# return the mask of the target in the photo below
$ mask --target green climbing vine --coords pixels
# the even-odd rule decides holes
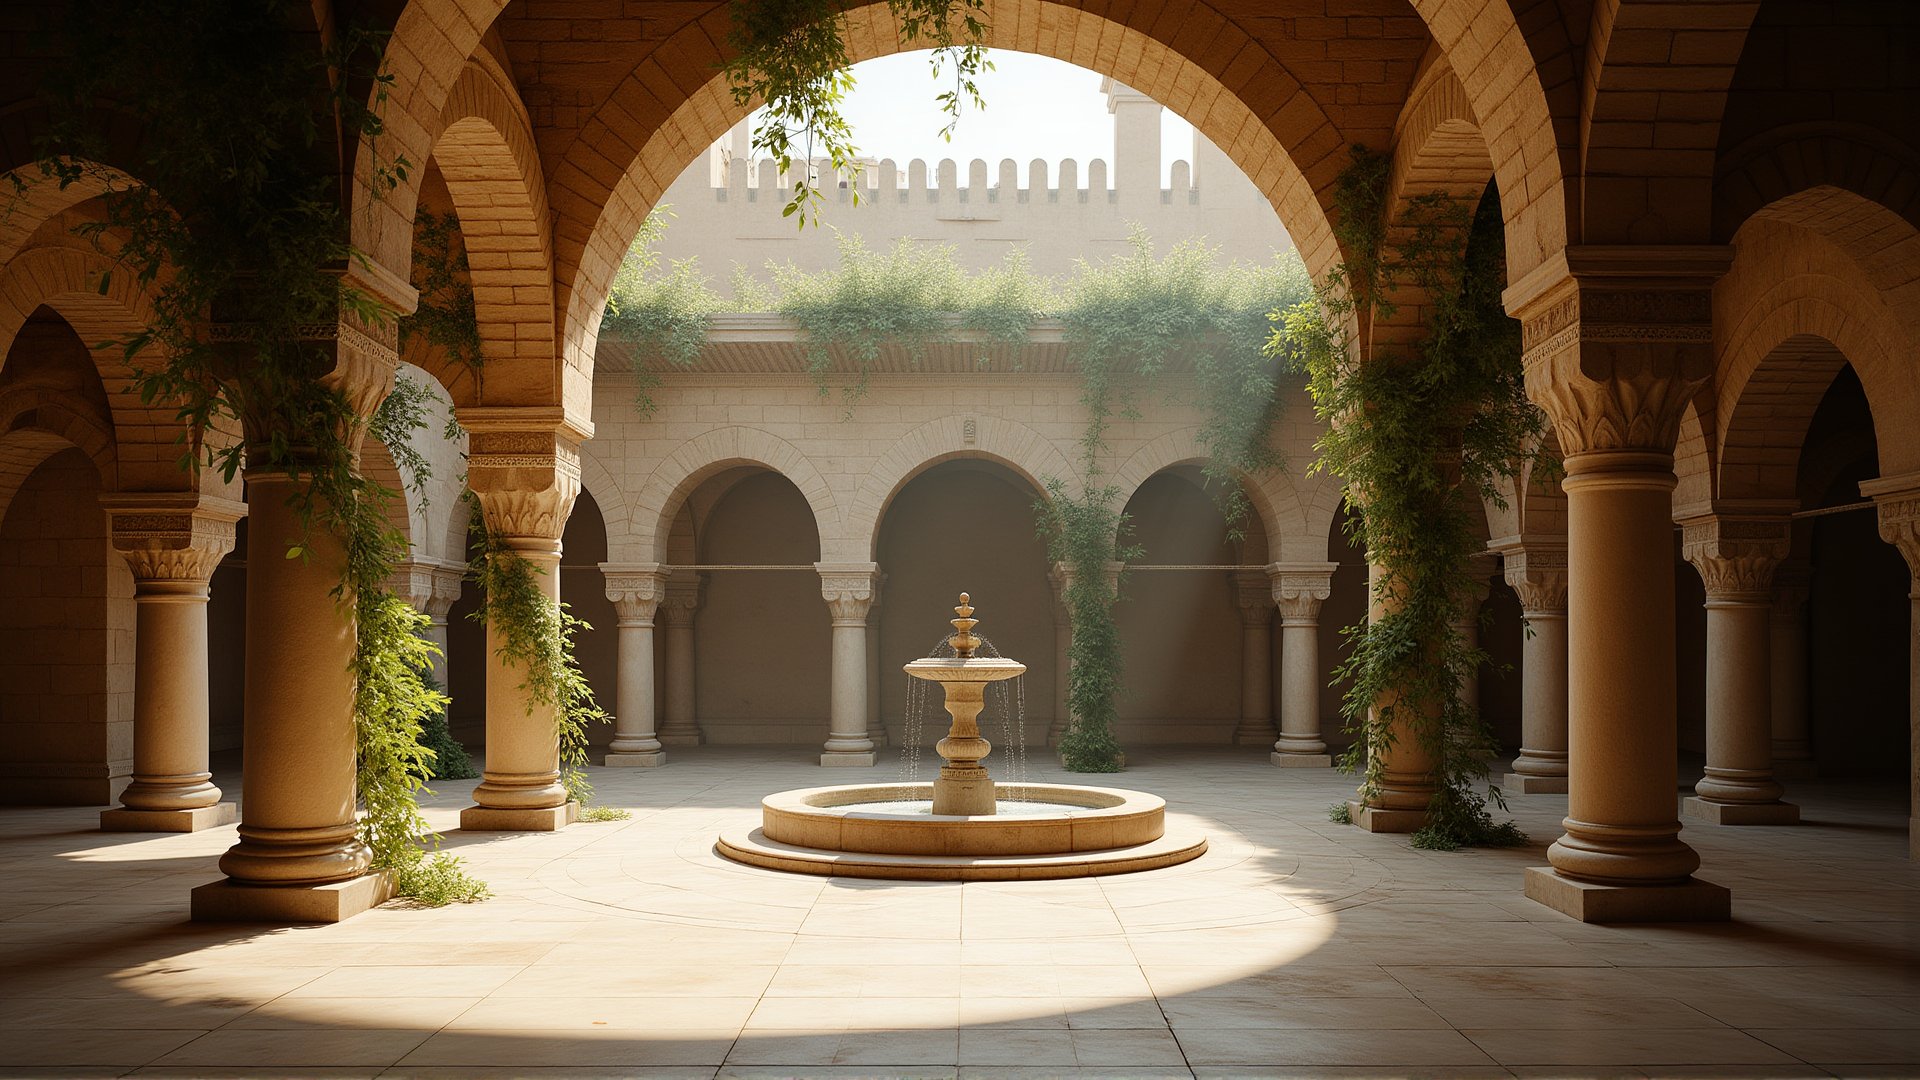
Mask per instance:
[[[1476,207],[1441,195],[1416,196],[1390,224],[1385,205],[1389,160],[1357,147],[1337,186],[1336,229],[1348,258],[1317,285],[1313,297],[1277,312],[1268,350],[1306,371],[1317,412],[1328,425],[1315,468],[1341,477],[1347,485],[1350,530],[1377,569],[1373,619],[1345,630],[1348,652],[1335,678],[1346,683],[1342,714],[1356,741],[1341,763],[1363,775],[1363,798],[1379,790],[1384,751],[1407,732],[1435,765],[1427,823],[1414,837],[1415,846],[1438,849],[1522,843],[1525,838],[1511,822],[1495,823],[1488,803],[1505,808],[1497,787],[1480,792],[1493,739],[1482,717],[1460,697],[1461,682],[1486,659],[1455,628],[1471,612],[1467,560],[1481,549],[1472,527],[1471,500],[1500,500],[1495,481],[1513,477],[1539,453],[1544,420],[1523,392],[1518,324],[1500,306],[1506,272],[1498,195],[1490,188]],[[1393,344],[1361,337],[1395,314],[1395,295],[1402,288],[1420,298],[1424,335],[1417,343]]]
[[[498,657],[525,673],[520,688],[526,693],[528,712],[544,707],[554,711],[562,783],[571,799],[579,803],[583,821],[619,820],[629,817],[628,811],[592,805],[593,789],[586,775],[589,724],[610,722],[611,718],[598,704],[574,654],[575,634],[591,627],[547,595],[538,579],[542,571],[487,529],[478,513],[473,526],[476,536],[469,570],[482,589],[482,605],[471,615],[498,633]]]
[[[389,76],[377,68],[383,38],[346,28],[323,54],[302,34],[287,4],[234,5],[216,0],[104,0],[71,8],[53,29],[71,62],[54,66],[42,84],[50,125],[37,148],[39,181],[98,190],[99,214],[75,230],[113,260],[98,285],[105,293],[116,273],[128,274],[151,300],[145,327],[119,341],[143,402],[172,405],[183,430],[182,468],[286,472],[299,481],[292,500],[301,528],[285,557],[338,561],[335,595],[356,629],[352,660],[361,839],[400,893],[426,903],[481,899],[487,892],[453,856],[424,850],[436,840],[416,804],[432,755],[420,745],[421,723],[446,700],[423,681],[433,648],[417,635],[426,619],[386,588],[406,541],[388,523],[385,504],[396,495],[358,474],[356,447],[371,425],[405,424],[404,408],[381,419],[322,376],[334,368],[333,345],[312,329],[344,322],[378,332],[391,326],[392,312],[348,280],[365,258],[352,248],[332,164],[334,131],[315,124],[315,102],[324,98],[356,150],[371,156],[376,196],[402,182],[412,164],[378,149]],[[109,128],[150,132],[125,172],[108,167]],[[221,446],[206,439],[209,431],[238,425],[245,439]],[[16,194],[32,181],[16,172]]]
[[[848,45],[847,5],[840,0],[732,0],[728,44],[734,56],[724,70],[733,101],[743,108],[765,105],[750,137],[753,152],[773,158],[793,185],[793,194],[782,212],[804,225],[817,218],[824,188],[834,188],[838,178],[859,175],[858,149],[840,107],[855,84]],[[949,139],[966,107],[985,107],[976,80],[992,67],[985,46],[984,0],[887,0],[904,42],[932,47],[930,66],[935,80],[951,78],[950,86],[934,96],[945,122],[940,134]],[[816,156],[828,163],[822,175],[813,175]],[[858,184],[853,184],[854,201],[858,203]],[[794,170],[796,156],[803,166]]]

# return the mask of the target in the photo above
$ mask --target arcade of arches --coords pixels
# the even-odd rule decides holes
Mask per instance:
[[[1564,800],[1563,836],[1497,887],[1587,922],[1726,919],[1730,895],[1689,837],[1798,820],[1794,778],[1900,780],[1920,797],[1920,634],[1920,321],[1920,132],[1914,129],[1920,13],[1906,3],[1431,0],[1117,5],[988,0],[989,46],[1059,57],[1121,80],[1185,116],[1264,192],[1316,275],[1342,257],[1331,223],[1336,178],[1353,143],[1391,152],[1393,204],[1425,192],[1499,192],[1506,220],[1508,312],[1523,322],[1527,391],[1546,413],[1567,470],[1487,507],[1485,643],[1497,662],[1474,690],[1514,759],[1504,783],[1515,800]],[[618,718],[599,750],[628,777],[670,777],[685,747],[750,747],[828,766],[867,766],[902,739],[903,686],[879,676],[924,651],[957,582],[992,600],[986,631],[1029,665],[1026,742],[1039,748],[1065,723],[1059,579],[1031,525],[1042,479],[1068,475],[1083,414],[1058,346],[1037,335],[1002,371],[882,369],[851,412],[816,396],[792,349],[743,331],[710,367],[675,378],[645,417],[599,323],[618,262],[666,185],[743,116],[723,83],[726,4],[525,0],[311,5],[324,26],[372,20],[388,28],[389,136],[420,169],[376,200],[364,151],[339,162],[367,289],[408,308],[412,220],[422,207],[457,215],[477,301],[484,379],[430,348],[340,331],[341,370],[435,382],[468,434],[465,446],[428,442],[441,479],[463,475],[494,534],[560,548],[559,593],[592,624],[580,660]],[[140,401],[111,339],[141,325],[149,300],[73,230],[95,212],[86,188],[27,183],[0,222],[0,801],[105,806],[104,830],[193,831],[237,823],[243,856],[195,912],[210,918],[344,919],[381,899],[352,854],[351,717],[310,714],[346,677],[296,629],[334,585],[327,568],[284,559],[283,478],[182,474],[170,410]],[[1338,703],[1326,676],[1364,600],[1365,558],[1342,537],[1338,479],[1308,474],[1315,421],[1303,397],[1276,412],[1288,468],[1248,480],[1255,513],[1233,538],[1197,479],[1196,415],[1171,405],[1116,427],[1109,461],[1145,548],[1118,614],[1129,649],[1120,736],[1128,747],[1207,743],[1279,765],[1325,765]],[[397,582],[446,644],[455,733],[487,752],[469,829],[547,831],[568,827],[566,807],[513,796],[556,769],[552,743],[485,655],[461,581],[466,505],[450,487],[400,509],[414,554]],[[40,44],[9,21],[0,150],[9,169],[33,160]],[[903,48],[884,4],[849,11],[855,60]],[[243,747],[244,801],[223,800],[210,761]],[[1765,901],[1764,873],[1730,879],[1734,904]],[[371,443],[362,468],[392,475],[392,455]],[[1704,776],[1683,790],[1681,757],[1704,757]],[[1920,821],[1907,804],[1907,855],[1920,854]],[[1272,768],[1276,788],[1319,777]]]

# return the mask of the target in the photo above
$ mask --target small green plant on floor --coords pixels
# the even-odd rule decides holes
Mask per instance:
[[[1277,314],[1269,349],[1305,370],[1317,412],[1327,424],[1316,467],[1346,481],[1350,531],[1379,571],[1373,590],[1377,617],[1346,630],[1347,655],[1334,676],[1347,684],[1341,711],[1355,739],[1341,764],[1363,775],[1362,798],[1378,791],[1384,753],[1404,729],[1436,763],[1426,825],[1412,837],[1416,847],[1449,850],[1469,845],[1514,845],[1526,839],[1511,822],[1494,822],[1488,803],[1505,808],[1497,787],[1480,791],[1493,738],[1479,712],[1461,700],[1460,685],[1486,658],[1455,629],[1471,609],[1468,558],[1482,550],[1471,523],[1472,499],[1500,500],[1495,480],[1514,478],[1531,459],[1549,471],[1554,463],[1538,460],[1545,420],[1524,394],[1518,326],[1499,305],[1505,276],[1500,210],[1491,187],[1476,208],[1441,195],[1412,198],[1389,234],[1384,202],[1390,161],[1358,147],[1339,181],[1336,228],[1347,258],[1319,284],[1313,297]],[[1424,298],[1425,336],[1413,345],[1362,344],[1354,328],[1383,325],[1395,311],[1393,293],[1409,286]]]
[[[1334,823],[1343,824],[1352,824],[1351,808],[1347,802],[1341,801],[1330,805],[1327,812],[1329,820]]]

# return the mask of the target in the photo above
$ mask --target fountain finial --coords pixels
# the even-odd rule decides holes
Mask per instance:
[[[980,640],[971,633],[973,627],[977,625],[979,620],[971,618],[974,609],[970,604],[969,593],[963,592],[959,596],[959,605],[953,609],[959,617],[950,621],[957,632],[948,639],[949,644],[953,646],[957,659],[972,659]]]

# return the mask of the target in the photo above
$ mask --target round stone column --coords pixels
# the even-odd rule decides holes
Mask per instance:
[[[1279,735],[1269,755],[1270,764],[1280,767],[1331,767],[1331,759],[1322,735],[1320,708],[1321,689],[1328,677],[1320,662],[1318,618],[1323,601],[1330,595],[1332,575],[1338,564],[1275,564],[1267,566],[1271,599],[1279,611],[1281,622],[1281,710]]]
[[[655,660],[654,617],[665,591],[666,575],[655,565],[650,570],[601,564],[606,580],[606,595],[613,602],[618,619],[618,665],[616,691],[615,734],[604,759],[608,767],[656,767],[666,763],[666,754],[655,732]]]
[[[1688,816],[1724,825],[1784,825],[1799,821],[1799,807],[1781,801],[1782,788],[1772,777],[1771,638],[1773,571],[1789,548],[1787,520],[1720,516],[1693,519],[1685,524],[1683,553],[1705,582],[1707,623],[1706,694],[1707,754],[1705,775],[1682,805]]]
[[[1275,735],[1272,717],[1272,645],[1271,628],[1274,612],[1271,585],[1264,574],[1235,574],[1234,579],[1237,605],[1242,621],[1242,670],[1240,719],[1233,736],[1235,745],[1253,744],[1263,747],[1270,745]]]
[[[371,854],[357,836],[354,684],[349,672],[355,649],[355,627],[350,608],[333,595],[343,576],[344,550],[338,538],[316,523],[309,528],[290,501],[305,494],[306,482],[281,471],[258,469],[247,472],[250,553],[245,611],[247,650],[245,659],[243,793],[239,840],[218,861],[227,880],[193,890],[194,919],[302,919],[336,921],[385,899],[384,882],[367,874]],[[303,549],[300,557],[283,557],[297,543]]]
[[[1071,581],[1071,570],[1063,564],[1055,564],[1049,571],[1048,577],[1052,592],[1055,633],[1055,680],[1053,700],[1053,716],[1046,734],[1046,746],[1055,747],[1068,729],[1070,718],[1068,671],[1072,636],[1070,615],[1065,600],[1065,592]]]
[[[694,642],[695,615],[701,601],[701,579],[696,575],[676,575],[668,580],[664,597],[658,610],[658,619],[663,627],[665,659],[664,711],[657,738],[665,746],[698,746],[705,740],[696,716],[696,670]]]
[[[874,745],[867,735],[867,700],[868,680],[867,617],[873,597],[877,567],[872,564],[818,564],[823,594],[832,619],[830,731],[819,762],[828,767],[871,766],[876,760]]]
[[[1412,720],[1396,711],[1389,740],[1368,747],[1370,766],[1377,766],[1377,781],[1371,794],[1363,789],[1359,797],[1348,802],[1352,824],[1371,832],[1412,833],[1426,824],[1430,802],[1437,789],[1435,774],[1437,764],[1430,750],[1422,745]],[[1381,589],[1384,568],[1369,563],[1370,620],[1377,621],[1399,609],[1399,600]],[[1397,705],[1398,696],[1389,690],[1373,707],[1368,726],[1377,724],[1376,716]]]
[[[889,735],[881,711],[880,609],[886,578],[886,574],[876,573],[872,599],[868,610],[866,624],[867,670],[867,736],[877,749],[885,749],[889,742]]]
[[[431,672],[444,689],[448,683],[448,618],[452,607],[460,597],[467,568],[462,564],[417,559],[399,566],[391,581],[393,591],[428,617],[429,623],[422,636],[436,647],[437,652],[432,659]]]
[[[579,490],[578,444],[585,436],[539,410],[507,408],[460,409],[459,420],[469,433],[468,478],[492,541],[504,549],[503,558],[517,558],[529,565],[545,603],[560,604],[561,537]],[[501,656],[505,635],[490,621],[486,629],[485,672],[486,745],[481,781],[473,791],[474,804],[461,812],[462,831],[556,831],[577,819],[578,808],[560,778],[557,704],[537,701],[525,687],[526,671]]]
[[[1564,546],[1533,545],[1505,551],[1504,577],[1520,599],[1527,632],[1522,643],[1522,746],[1508,775],[1502,778],[1502,789],[1515,794],[1564,793],[1568,792],[1567,557]]]
[[[234,522],[245,513],[244,504],[184,493],[178,496],[111,495],[103,499],[111,519],[113,542],[126,559],[135,581],[134,760],[132,782],[121,794],[122,807],[102,812],[100,822],[104,831],[189,832],[233,822],[238,817],[234,803],[222,802],[209,770],[208,603],[210,577],[235,540]]]

